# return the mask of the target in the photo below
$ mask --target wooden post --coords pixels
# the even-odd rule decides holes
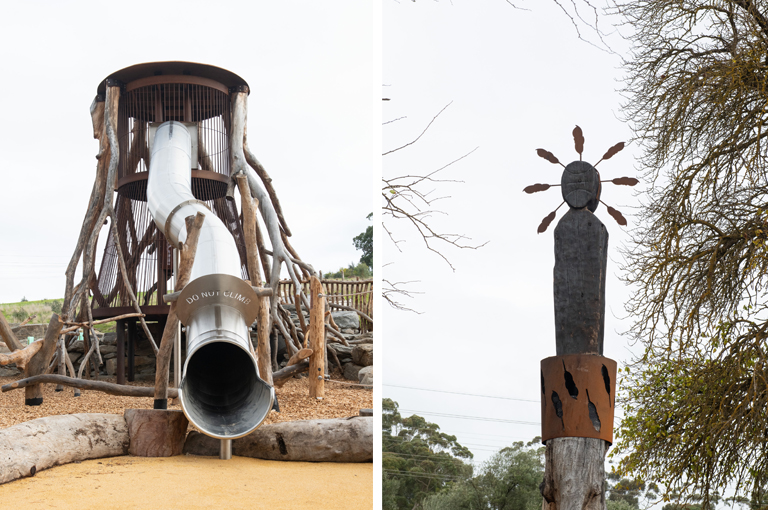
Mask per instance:
[[[117,346],[116,367],[116,382],[120,385],[125,385],[126,380],[125,375],[125,320],[118,320],[116,324],[116,342]]]
[[[256,231],[256,209],[258,205],[252,196],[244,173],[239,173],[236,178],[241,197],[241,201],[248,273],[251,280],[251,286],[262,288],[262,278],[259,267],[258,245]],[[273,386],[271,359],[271,351],[269,339],[270,326],[269,321],[269,305],[266,297],[261,296],[257,298],[258,313],[257,320],[257,363],[260,377],[269,384]]]
[[[57,369],[58,375],[66,376],[66,365],[64,359],[65,356],[68,356],[66,349],[65,342],[65,336],[60,334],[57,344],[58,360],[58,364]],[[57,392],[63,391],[64,387],[61,385],[57,385],[55,389],[56,393]]]
[[[325,340],[324,313],[325,315],[325,298],[323,294],[322,284],[318,278],[310,276],[310,300],[311,300],[309,333],[310,337],[310,347],[313,351],[310,357],[309,378],[309,392],[310,396],[320,399],[324,397]]]
[[[27,377],[44,374],[48,367],[51,361],[56,348],[57,342],[62,325],[57,314],[52,314],[45,335],[42,348],[29,361],[24,372],[26,378]],[[25,388],[25,405],[32,406],[41,405],[43,401],[42,388],[39,383]]]
[[[136,332],[136,323],[134,319],[129,319],[127,322],[127,343],[128,350],[127,354],[128,360],[127,381],[133,382],[135,377],[135,354]]]
[[[81,365],[78,371],[79,375],[84,372],[86,379],[91,379],[90,357],[84,357],[81,362]],[[90,339],[89,334],[87,328],[83,328],[83,352],[87,354],[90,350]],[[84,364],[85,368],[82,368]]]
[[[156,373],[154,393],[154,409],[167,409],[168,387],[169,369],[173,344],[177,333],[179,320],[176,314],[176,301],[172,301],[161,340],[156,361]],[[176,288],[176,292],[180,291],[189,281],[191,271],[194,261],[201,228],[206,217],[203,213],[198,212],[195,216],[189,216],[185,218],[187,233],[187,239],[179,248],[179,263]]]

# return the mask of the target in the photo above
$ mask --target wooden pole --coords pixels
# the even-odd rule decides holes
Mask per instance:
[[[605,479],[604,460],[609,445],[601,439],[574,437],[561,437],[551,439],[546,442],[545,459],[545,477],[541,487],[541,492],[544,498],[541,510],[605,510],[606,506],[603,483]]]
[[[36,376],[44,373],[47,369],[50,363],[56,348],[57,342],[62,325],[57,314],[52,314],[51,318],[47,327],[42,347],[29,361],[24,371],[25,377]],[[25,405],[32,406],[42,405],[43,401],[42,388],[38,383],[25,388]]]
[[[256,231],[256,224],[257,220],[256,211],[257,205],[251,194],[245,174],[241,173],[236,176],[238,188],[240,192],[243,218],[243,226],[246,248],[246,256],[248,271],[252,287],[262,288],[262,278],[259,267],[258,245]],[[270,326],[269,321],[269,304],[266,297],[257,297],[258,310],[257,323],[257,363],[260,377],[268,384],[272,385],[271,349],[269,339]]]
[[[154,409],[167,409],[168,387],[169,370],[172,350],[178,327],[178,318],[176,314],[176,301],[172,301],[164,329],[156,361],[156,375],[154,393]],[[185,218],[187,233],[187,239],[179,248],[179,267],[177,287],[180,291],[189,281],[191,271],[194,261],[201,228],[204,222],[205,217],[203,213],[198,212],[195,216],[189,216]]]
[[[309,395],[318,399],[324,398],[325,340],[324,316],[325,312],[325,298],[323,294],[322,284],[316,276],[310,276],[310,300],[311,300],[309,333],[310,337],[310,347],[313,351],[310,357],[309,376]]]

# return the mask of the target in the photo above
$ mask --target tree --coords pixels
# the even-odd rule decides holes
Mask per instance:
[[[544,474],[543,456],[544,452],[539,437],[528,443],[517,442],[510,446],[502,449],[483,464],[476,476],[463,482],[455,482],[442,491],[426,499],[423,506],[424,510],[472,510],[476,509],[507,510],[540,510],[542,498],[538,487]]]
[[[369,267],[373,267],[372,260],[373,262],[373,231],[372,226],[368,226],[365,231],[353,238],[353,244],[357,250],[362,250],[363,254],[360,259],[360,262],[363,263]],[[372,216],[372,212],[368,214],[367,219],[371,220]]]
[[[766,250],[768,193],[767,95],[768,91],[768,24],[765,3],[750,0],[618,1],[613,12],[624,18],[633,47],[624,64],[627,75],[624,111],[643,150],[640,165],[645,168],[644,179],[653,186],[640,212],[640,226],[632,233],[632,243],[625,249],[627,282],[637,290],[626,307],[634,322],[630,334],[646,348],[625,375],[623,400],[625,415],[613,455],[622,455],[618,471],[665,484],[665,497],[678,492],[682,500],[700,492],[702,508],[712,508],[716,491],[734,483],[738,493],[757,493],[768,479],[768,392],[766,359],[768,259]]]
[[[336,272],[325,273],[323,278],[330,279],[340,279],[357,277],[364,278],[371,278],[372,274],[369,267],[365,263],[361,262],[358,264],[351,263],[345,268],[341,268]]]
[[[659,488],[655,483],[646,483],[640,479],[623,478],[616,473],[606,473],[606,481],[608,482],[606,504],[608,510],[641,509],[641,498],[643,504],[642,508],[648,508],[658,496]]]
[[[425,497],[436,492],[451,482],[464,480],[472,475],[472,467],[462,459],[471,459],[473,455],[468,449],[457,442],[456,437],[441,432],[438,425],[428,422],[418,415],[402,418],[398,410],[398,403],[386,398],[382,402],[382,438],[383,504],[385,509],[390,510],[405,508],[410,509],[422,508],[421,504]]]
[[[478,245],[466,243],[471,239],[465,235],[441,231],[434,227],[431,218],[435,215],[445,215],[445,212],[435,208],[435,202],[448,197],[434,194],[434,186],[439,184],[460,183],[464,181],[439,178],[439,173],[473,153],[478,147],[430,172],[416,175],[409,174],[392,176],[385,164],[382,180],[382,225],[385,233],[393,245],[400,251],[401,240],[396,236],[394,225],[401,224],[414,230],[422,240],[426,249],[441,258],[454,272],[455,269],[443,251],[447,247],[466,249],[478,249],[487,243]],[[407,289],[407,285],[414,282],[393,282],[385,277],[382,281],[383,285],[382,297],[394,308],[402,310],[411,310],[399,301],[399,297],[412,297],[413,292]],[[415,143],[425,134],[437,119],[450,105],[450,103],[436,114],[419,135],[409,142],[384,152],[383,156],[402,150]]]

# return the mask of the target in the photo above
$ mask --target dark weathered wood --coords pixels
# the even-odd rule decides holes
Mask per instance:
[[[128,318],[127,325],[127,379],[129,382],[133,382],[135,377],[135,360],[136,338],[136,333],[135,320]]]
[[[330,354],[339,370],[343,372],[343,367],[334,349],[329,347],[326,343],[326,355]]]
[[[45,374],[28,377],[2,386],[2,392],[5,392],[23,388],[38,387],[41,383],[60,384],[67,386],[89,390],[98,391],[112,395],[132,397],[150,397],[154,396],[154,389],[150,387],[127,386],[103,381],[97,381],[68,377],[52,374]],[[169,398],[175,398],[179,395],[175,388],[169,388],[168,392]]]
[[[598,204],[599,177],[590,164],[575,161],[567,166],[561,182],[563,196],[570,208],[555,228],[554,299],[556,335],[556,352],[557,356],[595,354],[602,355],[603,350],[608,232],[593,212]],[[546,441],[545,464],[545,479],[541,486],[544,510],[605,510],[604,481],[605,477],[604,460],[608,444],[604,439],[579,437],[555,437]]]
[[[57,369],[58,375],[66,376],[67,375],[66,371],[67,367],[66,368],[65,358],[68,358],[68,356],[65,344],[65,336],[62,332],[59,337],[57,344],[56,351],[58,359],[58,364]],[[63,391],[64,387],[61,385],[57,385],[54,391],[58,392]]]
[[[176,312],[177,301],[171,303],[156,361],[156,373],[154,394],[155,400],[154,409],[167,409],[168,379],[172,349],[178,328],[178,318]],[[199,212],[194,216],[189,216],[185,218],[187,237],[185,241],[179,248],[179,262],[177,287],[182,290],[189,281],[192,267],[194,263],[201,228],[204,222],[205,217],[204,213]]]
[[[29,361],[24,371],[25,377],[36,376],[42,374],[47,370],[49,366],[56,348],[57,342],[62,325],[57,314],[52,314],[45,335],[42,348]],[[25,388],[25,405],[41,405],[43,401],[42,388],[38,385],[33,385]]]
[[[272,373],[274,387],[280,387],[291,377],[297,374],[307,371],[309,368],[309,362],[301,362],[294,365],[288,366],[280,370]]]
[[[116,326],[116,345],[117,349],[116,358],[116,381],[118,385],[123,385],[126,383],[125,370],[125,358],[126,354],[125,349],[125,320],[118,320]]]
[[[124,455],[128,454],[129,436],[125,420],[121,415],[85,413],[78,414],[50,416],[29,421],[0,430],[0,471],[0,484],[28,476],[34,476],[36,472],[55,466],[85,460]]]
[[[319,420],[292,421],[264,425],[245,437],[233,440],[232,453],[237,456],[271,460],[317,462],[373,462],[373,417],[356,417]],[[188,436],[184,449],[184,454],[211,456],[218,455],[220,441],[192,430]]]
[[[0,313],[0,337],[6,345],[11,351],[16,351],[22,349],[23,347],[16,337],[1,310]]]
[[[585,209],[570,209],[559,222],[555,230],[555,253],[554,288],[556,347],[556,355],[593,353],[602,355],[603,349],[605,305],[605,287],[608,234],[605,227],[595,215]]]

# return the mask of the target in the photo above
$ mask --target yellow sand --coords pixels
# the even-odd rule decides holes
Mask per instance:
[[[373,468],[371,463],[353,464],[267,461],[240,457],[224,460],[212,457],[180,456],[165,458],[147,458],[127,456],[85,461],[61,466],[38,472],[35,476],[0,485],[0,500],[5,508],[24,509],[135,509],[267,509],[271,510],[330,509],[372,509],[373,493]]]

